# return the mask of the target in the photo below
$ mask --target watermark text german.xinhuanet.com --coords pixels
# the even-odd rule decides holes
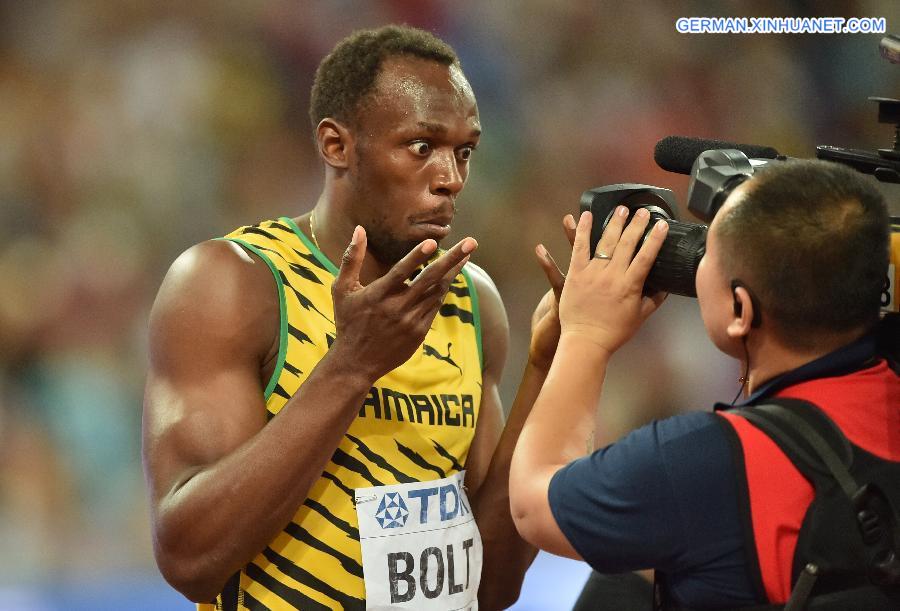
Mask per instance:
[[[882,34],[886,33],[886,18],[881,17],[711,17],[679,17],[675,23],[676,32],[690,34],[850,34],[859,33]]]

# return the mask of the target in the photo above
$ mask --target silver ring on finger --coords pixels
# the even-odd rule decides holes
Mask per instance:
[[[612,256],[601,251],[597,251],[592,258],[604,260],[608,260],[612,259]]]

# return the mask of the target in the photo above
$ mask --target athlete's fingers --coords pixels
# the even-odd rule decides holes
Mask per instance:
[[[588,211],[584,211],[580,216],[576,228],[575,238],[573,242],[573,249],[569,269],[569,273],[575,272],[584,268],[590,261],[591,253],[589,252],[590,246],[590,237],[592,221],[592,214]]]
[[[448,284],[447,288],[444,292],[449,289],[449,285],[453,283],[452,282],[457,276],[470,259],[470,253],[469,253],[455,265],[445,274],[443,278]]]
[[[658,220],[653,227],[647,234],[642,245],[630,264],[626,272],[626,280],[635,285],[643,286],[646,279],[665,240],[668,230],[668,224],[663,220]]]
[[[449,282],[458,274],[462,260],[468,257],[478,246],[477,242],[474,238],[466,237],[429,264],[410,284],[410,288],[418,295],[422,294],[433,285],[440,285],[446,282],[447,286],[444,290],[449,289]]]
[[[599,260],[609,260],[618,249],[618,243],[623,232],[628,215],[628,207],[621,205],[616,207],[611,218],[607,224],[592,256],[594,256]]]
[[[386,292],[398,291],[407,287],[406,282],[417,268],[428,261],[437,249],[437,242],[432,239],[426,239],[414,248],[390,269],[387,273],[371,284],[376,285]]]
[[[562,223],[565,233],[570,245],[574,245],[575,236],[576,228],[576,223],[574,218],[572,214],[568,214],[564,216]]]
[[[366,252],[367,242],[367,236],[364,228],[357,225],[354,230],[350,243],[342,255],[341,266],[333,284],[334,290],[339,291],[343,294],[352,290],[359,284],[359,275]]]
[[[417,298],[418,300],[414,306],[420,312],[419,316],[433,316],[442,304],[452,282],[470,258],[467,254],[465,257],[444,274],[440,282],[433,283],[422,289]]]
[[[643,298],[641,305],[641,315],[645,318],[652,314],[657,309],[658,309],[667,297],[669,293],[661,291],[657,291],[651,295]]]
[[[538,262],[545,274],[553,290],[558,303],[560,298],[565,279],[564,275],[549,252],[543,244],[538,244],[535,250]],[[574,232],[572,236],[572,241],[574,241]]]

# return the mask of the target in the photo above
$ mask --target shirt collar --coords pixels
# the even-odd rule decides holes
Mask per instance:
[[[778,376],[763,384],[746,399],[734,405],[717,403],[713,410],[719,410],[748,405],[752,405],[763,399],[769,398],[782,389],[812,379],[845,375],[864,368],[874,363],[873,359],[877,358],[877,343],[874,334],[868,334],[834,351]]]

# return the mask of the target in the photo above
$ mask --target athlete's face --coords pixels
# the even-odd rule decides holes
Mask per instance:
[[[415,58],[397,57],[385,61],[376,80],[374,95],[365,106],[355,131],[356,153],[349,175],[351,186],[351,205],[356,221],[367,229],[368,249],[375,258],[385,264],[394,264],[425,238],[432,238],[439,241],[448,235],[456,208],[455,201],[468,177],[470,157],[479,140],[480,124],[476,102],[470,86],[459,68]]]

